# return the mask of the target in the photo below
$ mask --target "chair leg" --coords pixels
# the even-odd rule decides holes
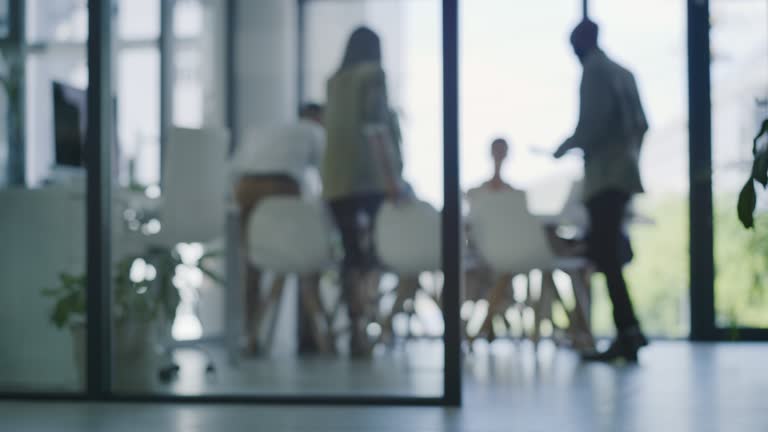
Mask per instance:
[[[274,304],[278,302],[282,295],[285,283],[285,275],[279,274],[275,276],[266,299],[262,302],[260,302],[255,312],[251,332],[257,339],[260,334],[268,309]],[[268,348],[271,342],[271,336],[269,335],[266,343],[260,347],[255,347],[257,352]],[[275,310],[273,316],[275,319],[277,315],[277,310]],[[273,329],[269,329],[271,334]]]
[[[394,316],[399,313],[404,311],[405,302],[410,299],[415,300],[416,293],[418,289],[418,281],[409,277],[401,277],[396,288],[396,298],[391,309],[381,322],[382,330],[382,335],[380,340],[387,342],[387,339],[393,337],[394,333],[393,324]]]
[[[317,275],[307,277],[303,278],[301,302],[303,312],[308,320],[310,329],[315,345],[320,353],[335,353],[335,339],[333,333],[332,328],[326,326],[325,313],[319,295],[319,279]]]
[[[553,273],[550,271],[542,271],[541,289],[539,299],[536,301],[534,309],[534,326],[532,336],[532,340],[536,347],[541,338],[541,324],[546,319],[551,319],[551,315],[553,302],[553,293],[556,289],[553,277]]]
[[[503,303],[506,291],[512,278],[512,275],[504,275],[499,277],[496,284],[491,289],[487,298],[488,304],[488,310],[483,322],[477,334],[469,338],[470,345],[478,337],[484,334],[489,334],[492,327],[492,321],[501,304]]]
[[[269,302],[274,307],[270,318],[270,322],[265,345],[265,349],[271,349],[276,331],[280,301],[285,287],[286,279],[286,275],[278,275],[273,283],[272,289],[270,293]]]
[[[594,349],[596,345],[591,329],[589,315],[589,285],[584,282],[589,280],[585,276],[586,271],[578,271],[570,274],[572,283],[575,301],[575,306],[569,315],[569,319],[571,323],[569,329],[574,340],[573,343],[576,348]]]

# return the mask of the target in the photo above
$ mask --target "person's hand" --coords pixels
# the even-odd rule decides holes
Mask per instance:
[[[563,157],[567,153],[571,150],[575,148],[572,137],[565,140],[558,148],[553,155],[554,158],[559,159]]]
[[[557,159],[559,159],[563,157],[566,154],[567,150],[567,149],[565,145],[561,145],[553,154],[553,157]]]
[[[387,197],[393,204],[398,205],[403,201],[403,194],[402,190],[396,182],[389,182],[387,189]]]

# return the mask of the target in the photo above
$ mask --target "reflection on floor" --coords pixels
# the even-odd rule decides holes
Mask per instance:
[[[60,432],[122,432],[141,430],[184,431],[229,431],[252,430],[287,431],[478,431],[663,431],[696,432],[719,431],[768,431],[768,377],[764,362],[768,355],[768,344],[690,344],[682,342],[656,342],[643,353],[640,366],[626,367],[581,364],[572,353],[545,346],[536,360],[530,345],[496,344],[489,349],[481,346],[466,359],[464,407],[460,409],[420,407],[327,407],[136,404],[98,404],[0,403],[0,430],[19,432],[55,431]]]
[[[213,394],[275,394],[284,395],[311,394],[399,396],[438,397],[443,394],[443,356],[442,343],[437,341],[421,341],[410,343],[406,347],[386,352],[376,352],[371,359],[352,359],[342,356],[286,356],[241,358],[236,366],[232,366],[222,350],[202,350],[188,349],[178,350],[175,357],[180,369],[178,376],[170,386],[158,386],[156,391],[186,395]],[[217,370],[213,373],[205,373],[208,358],[212,359]]]

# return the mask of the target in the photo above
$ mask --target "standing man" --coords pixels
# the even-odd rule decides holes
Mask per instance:
[[[578,148],[583,152],[585,169],[584,198],[590,217],[590,229],[587,240],[589,257],[606,278],[618,335],[608,350],[583,356],[588,361],[611,361],[621,359],[636,363],[638,350],[647,344],[634,311],[621,268],[632,254],[623,232],[623,225],[628,204],[633,195],[643,192],[639,170],[639,153],[644,135],[648,128],[633,74],[608,58],[598,45],[598,25],[585,19],[572,32],[570,40],[576,55],[584,67],[580,91],[580,116],[575,132],[557,150],[553,156],[560,158],[570,150]]]

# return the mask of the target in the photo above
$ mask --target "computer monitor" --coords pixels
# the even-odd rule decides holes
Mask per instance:
[[[88,114],[87,105],[87,90],[78,88],[64,83],[54,81],[52,85],[53,97],[53,105],[55,160],[54,165],[60,169],[70,170],[73,168],[78,170],[85,167],[85,160],[87,132],[87,118]],[[113,110],[112,169],[113,174],[117,175],[119,171],[118,162],[120,158],[117,134],[117,99],[113,97]]]
[[[55,165],[62,167],[84,167],[84,159],[87,122],[87,91],[58,82],[53,82],[53,107],[54,129],[55,159]]]

